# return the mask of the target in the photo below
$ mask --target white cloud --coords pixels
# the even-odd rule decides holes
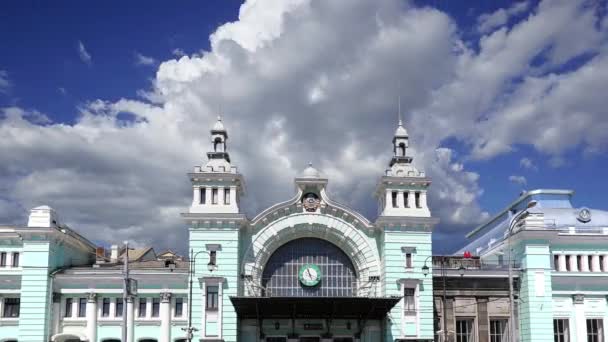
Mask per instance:
[[[520,163],[519,162],[521,168],[522,167],[526,169],[534,170],[538,170],[538,168],[532,159],[525,157],[523,158],[521,158]]]
[[[492,13],[486,14],[482,14],[478,19],[478,26],[477,28],[480,33],[487,33],[497,28],[507,24],[508,20],[514,16],[518,15],[528,10],[529,4],[527,1],[521,1],[515,3],[508,9],[501,8]]]
[[[55,207],[74,228],[96,240],[138,238],[161,247],[182,246],[187,231],[177,214],[188,206],[191,193],[185,173],[202,162],[209,146],[207,133],[221,107],[230,136],[229,147],[232,159],[245,176],[249,189],[243,203],[249,216],[293,194],[292,178],[311,161],[329,177],[329,192],[374,220],[377,206],[371,197],[375,183],[390,159],[392,135],[396,121],[397,84],[401,84],[404,119],[410,133],[414,162],[434,179],[428,199],[434,214],[442,218],[442,234],[462,235],[458,229],[466,229],[489,216],[477,203],[483,192],[478,179],[484,176],[467,169],[466,159],[489,159],[512,150],[513,144],[528,144],[556,160],[562,152],[580,145],[601,151],[605,146],[607,118],[603,114],[603,90],[608,87],[605,26],[595,25],[594,9],[571,2],[542,2],[530,17],[482,37],[475,44],[463,41],[453,20],[438,10],[408,6],[397,0],[328,2],[278,1],[247,1],[241,8],[238,21],[221,26],[210,38],[212,50],[159,63],[153,89],[141,93],[146,100],[94,101],[80,108],[80,114],[73,124],[50,123],[43,126],[30,122],[31,112],[23,110],[0,119],[0,184],[5,184],[9,201],[25,209],[45,202]],[[595,56],[572,71],[562,66],[580,55]],[[456,151],[441,146],[447,138],[461,141],[470,150]],[[124,120],[125,112],[134,119]]]
[[[185,51],[179,48],[176,48],[172,50],[172,54],[177,57],[181,57],[186,55]]]
[[[519,185],[524,186],[527,184],[527,180],[524,176],[512,175],[508,177],[509,181],[515,184]]]
[[[135,52],[135,63],[136,65],[153,66],[157,64],[157,61],[152,57],[146,56],[138,52]]]
[[[4,93],[6,94],[8,92],[12,85],[11,81],[9,80],[8,73],[4,70],[0,70],[0,93]]]
[[[78,51],[81,61],[88,65],[91,65],[92,63],[92,57],[88,51],[86,49],[82,41],[78,41]]]

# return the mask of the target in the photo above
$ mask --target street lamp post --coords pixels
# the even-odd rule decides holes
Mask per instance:
[[[514,317],[515,309],[514,291],[513,284],[513,273],[511,241],[511,236],[513,235],[513,231],[518,221],[523,218],[527,217],[529,214],[528,208],[529,209],[533,207],[538,203],[535,201],[530,201],[528,204],[526,209],[514,215],[510,222],[507,233],[508,262],[508,271],[509,293],[510,318],[509,323],[509,342],[516,342],[515,333],[515,315]]]
[[[443,286],[442,321],[443,328],[444,342],[447,342],[448,335],[447,330],[447,311],[446,307],[447,299],[447,294],[446,283],[445,256],[442,256],[440,260],[441,262],[441,271]],[[424,276],[427,276],[429,272],[429,268],[426,264],[429,258],[432,258],[432,255],[426,258],[423,265],[422,270]]]
[[[181,328],[187,332],[187,338],[188,342],[191,342],[193,337],[193,332],[198,330],[192,326],[192,299],[193,279],[195,271],[195,264],[196,258],[200,253],[204,253],[210,255],[210,260],[207,266],[209,272],[217,271],[217,266],[215,260],[211,258],[212,252],[204,251],[200,251],[195,254],[192,248],[190,253],[189,268],[189,286],[188,309],[188,319],[187,328]]]

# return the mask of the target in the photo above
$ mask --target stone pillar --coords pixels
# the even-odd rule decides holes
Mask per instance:
[[[455,341],[455,337],[453,332],[455,332],[455,327],[454,304],[454,298],[447,298],[447,303],[445,303],[446,307],[447,330],[448,332],[447,337],[447,341],[444,342],[453,342]],[[443,321],[442,323],[442,328],[441,326],[442,334],[443,336]],[[411,197],[412,193],[410,193]]]
[[[558,254],[558,265],[556,265],[557,269],[557,271],[561,272],[565,272],[567,271],[566,262],[566,255],[564,254]]]
[[[599,272],[601,271],[600,266],[600,256],[597,254],[593,254],[591,260],[591,272]]]
[[[200,188],[199,186],[195,186],[194,188],[193,186],[193,206],[201,204]]]
[[[416,208],[415,201],[415,191],[409,191],[408,198],[408,207],[411,208]]]
[[[478,342],[489,342],[489,320],[487,302],[488,304],[488,298],[480,297],[477,299],[478,329]]]
[[[52,324],[51,336],[60,333],[61,308],[61,297],[60,293],[53,293],[52,296],[53,296],[52,317]]]
[[[603,255],[602,260],[602,271],[604,272],[608,272],[608,255]]]
[[[87,293],[86,312],[86,334],[89,341],[97,341],[97,295],[94,293]]]
[[[404,200],[404,192],[402,191],[398,191],[397,196],[397,207],[399,208],[403,208],[405,207]]]
[[[392,191],[388,190],[386,190],[385,193],[385,211],[387,207],[388,208],[392,208],[393,207],[392,202]]]
[[[574,272],[580,271],[578,269],[577,259],[577,256],[575,255],[570,255],[569,262],[570,266],[570,270]]]
[[[127,305],[127,342],[133,342],[135,341],[134,336],[134,304],[135,298],[132,296],[128,296],[126,305]]]
[[[580,271],[583,272],[589,272],[589,268],[588,255],[580,255],[581,263],[581,267]]]
[[[160,330],[160,342],[171,342],[171,293],[165,292],[161,293],[160,314],[161,323]]]
[[[208,186],[208,187],[205,188],[206,196],[205,194],[206,200],[206,204],[211,204],[213,200],[212,195],[212,188]]]
[[[420,194],[420,207],[423,208],[427,208],[427,191],[421,191]]]
[[[230,186],[230,207],[235,211],[233,212],[238,212],[237,194],[236,190],[236,186]]]
[[[218,194],[218,204],[221,205],[225,205],[224,198],[225,193],[224,189],[226,189],[222,186],[220,186],[217,188]]]
[[[586,341],[587,339],[586,320],[584,304],[584,295],[574,295],[573,297],[575,318],[574,320],[576,328],[575,327],[576,335],[576,341]]]

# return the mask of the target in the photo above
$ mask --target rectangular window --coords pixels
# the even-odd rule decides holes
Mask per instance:
[[[72,317],[72,313],[73,299],[71,298],[66,298],[65,303],[64,317]]]
[[[103,298],[102,301],[102,317],[109,317],[110,313],[110,298]]]
[[[229,203],[230,205],[230,190],[231,189],[228,188],[224,189],[224,204],[228,205]]]
[[[420,199],[421,193],[419,192],[415,192],[415,204],[416,208],[421,208]]]
[[[206,204],[206,188],[202,187],[199,188],[200,194],[200,203],[202,204]]]
[[[490,342],[507,342],[507,325],[508,319],[490,319]]]
[[[177,317],[182,317],[183,315],[183,297],[176,297],[175,300],[175,309],[174,316]]]
[[[407,314],[415,314],[416,310],[415,293],[415,289],[413,288],[405,288],[404,291],[404,312]]]
[[[19,259],[20,253],[16,252],[14,254],[13,252],[12,267],[19,267]]]
[[[139,298],[138,313],[138,317],[146,317],[146,312],[147,298]]]
[[[122,317],[123,311],[123,302],[124,302],[123,298],[116,298],[115,303],[115,317]]]
[[[553,269],[557,271],[564,271],[559,269],[559,255],[554,255],[553,259],[553,263],[554,265]]]
[[[79,298],[78,307],[78,317],[85,317],[86,315],[86,305],[87,299],[85,298]]]
[[[3,317],[8,318],[15,318],[19,317],[20,305],[20,298],[5,298],[4,301]]]
[[[206,289],[206,309],[211,311],[213,310],[217,310],[218,308],[218,295],[219,287],[217,286],[207,286]]]
[[[209,258],[210,256],[209,263],[211,265],[216,265],[217,260],[216,259],[217,255],[217,251],[213,250],[214,251],[209,251]]]
[[[6,263],[7,253],[5,252],[1,252],[0,255],[0,267],[6,267]]]
[[[572,271],[571,264],[571,255],[566,255],[566,270],[568,271]]]
[[[213,188],[212,191],[212,204],[218,204],[218,190],[217,188]]]
[[[160,302],[160,298],[153,298],[152,301],[152,317],[159,317]]]
[[[576,256],[577,266],[578,271],[581,271],[582,269],[582,256],[578,255],[580,256]]]
[[[404,206],[407,208],[409,208],[409,191],[405,191],[404,194]]]
[[[474,342],[473,319],[456,319],[456,342]]]
[[[414,267],[412,265],[412,255],[411,253],[407,253],[405,254],[406,262],[406,268],[410,268]]]
[[[604,341],[603,336],[604,336],[603,327],[603,323],[602,319],[587,319],[586,323],[587,327],[587,342],[602,342]]]
[[[554,339],[555,342],[569,342],[569,323],[568,319],[554,319],[553,321]]]
[[[397,194],[398,196],[397,192],[392,191],[394,192],[391,193],[392,197],[392,207],[395,208],[397,207]]]

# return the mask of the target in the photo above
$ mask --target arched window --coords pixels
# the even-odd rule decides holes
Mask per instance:
[[[216,137],[214,141],[214,152],[224,152],[222,143],[222,139],[220,137]],[[218,149],[219,147],[219,151]]]
[[[262,285],[265,291],[265,295],[270,296],[301,297],[306,296],[354,296],[356,287],[356,272],[350,259],[341,249],[327,241],[314,238],[304,238],[291,241],[278,248],[271,256],[265,266],[262,277]],[[321,273],[318,282],[315,276],[308,282],[306,276],[311,277],[306,271],[310,266]]]
[[[120,339],[112,338],[108,339],[105,339],[101,341],[103,342],[121,342]]]
[[[398,156],[405,156],[405,154],[406,148],[404,143],[400,143],[398,146]]]

